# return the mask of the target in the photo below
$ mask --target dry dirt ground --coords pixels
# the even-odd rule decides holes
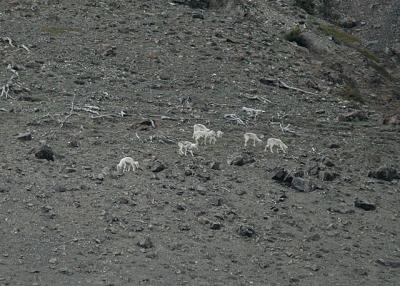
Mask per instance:
[[[358,54],[346,46],[330,43],[329,54],[315,54],[284,39],[282,35],[297,23],[303,24],[307,16],[284,1],[254,1],[231,10],[196,9],[167,1],[16,1],[0,1],[0,86],[5,86],[0,106],[0,285],[400,285],[399,180],[386,181],[368,177],[368,173],[384,165],[399,169],[400,149],[399,126],[381,124],[385,112],[398,103],[387,94],[386,81]],[[214,145],[201,145],[193,157],[178,156],[177,141],[191,140],[193,127],[198,122],[225,133]],[[345,100],[336,95],[344,76],[358,78],[365,104]],[[140,162],[141,170],[120,175],[115,172],[116,164],[127,155]],[[288,145],[288,154],[263,152],[268,137],[279,138]],[[246,131],[264,135],[264,144],[243,148],[243,135]],[[291,186],[272,179],[279,167],[296,177]],[[338,121],[339,115],[362,109],[362,120]],[[54,151],[54,160],[39,159],[36,154],[44,144]],[[240,110],[243,106],[264,110],[255,120]],[[237,114],[246,125],[237,124],[224,118],[224,114]],[[287,89],[272,78],[310,93]],[[22,132],[30,132],[32,137],[16,138]],[[288,127],[291,132],[281,130],[280,125]]]

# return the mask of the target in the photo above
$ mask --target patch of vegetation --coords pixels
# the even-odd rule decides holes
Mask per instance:
[[[54,36],[58,36],[68,32],[77,32],[78,30],[76,29],[64,27],[46,26],[42,26],[41,29],[42,32],[45,32],[50,34]]]
[[[336,40],[346,45],[351,46],[353,47],[358,45],[361,43],[360,39],[355,36],[348,33],[332,25],[328,25],[323,23],[319,23],[319,28],[327,35],[332,37]]]
[[[388,79],[392,80],[393,78],[392,76],[386,69],[383,65],[378,63],[374,61],[369,61],[369,65],[373,68],[374,68],[376,72],[377,72],[381,75],[387,79]]]
[[[323,23],[318,23],[319,28],[326,34],[333,37],[337,41],[355,49],[368,60],[368,64],[373,68],[381,75],[386,78],[391,80],[393,79],[391,75],[381,63],[380,59],[372,52],[366,48],[360,47],[361,43],[360,39],[332,25],[328,25]]]
[[[295,0],[294,5],[299,7],[306,11],[307,13],[312,15],[313,14],[315,13],[315,5],[314,0]]]
[[[301,35],[302,32],[299,26],[297,24],[294,28],[287,33],[285,35],[285,39],[288,41],[297,43],[300,47],[301,46],[305,47],[306,45],[302,36]]]
[[[362,103],[364,103],[364,99],[363,99],[360,91],[356,84],[357,83],[351,82],[345,85],[339,93],[339,97],[340,96],[345,99]]]
[[[362,48],[357,50],[364,56],[371,61],[376,62],[374,63],[379,63],[380,61],[378,57],[373,53],[367,49],[366,48]]]
[[[377,56],[366,48],[359,48],[356,50],[368,60],[369,67],[370,66],[375,69],[375,71],[384,77],[388,79],[392,79],[392,77],[391,75],[381,63],[381,62]]]

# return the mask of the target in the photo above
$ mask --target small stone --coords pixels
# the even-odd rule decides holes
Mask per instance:
[[[73,274],[72,270],[71,270],[68,268],[64,268],[66,267],[58,269],[58,272],[65,275],[71,275]]]
[[[305,186],[305,180],[302,178],[298,177],[294,177],[291,183],[291,187],[298,191],[303,192],[304,192],[306,187]]]
[[[143,238],[138,241],[137,244],[140,247],[146,249],[152,248],[154,246],[152,240],[151,241],[150,237],[147,236]]]
[[[341,214],[353,214],[355,211],[352,209],[345,208],[341,207],[337,208],[333,207],[329,207],[327,210],[331,212],[333,212]]]
[[[378,259],[376,262],[381,265],[388,267],[395,268],[400,268],[400,260],[396,261],[385,260],[383,259]]]
[[[236,189],[236,194],[240,196],[245,195],[247,193],[246,190],[242,189],[238,189],[237,191]]]
[[[357,110],[355,111],[354,111],[339,115],[338,117],[338,121],[346,122],[353,121],[357,120],[360,121],[368,120],[368,113],[362,110]]]
[[[17,139],[23,141],[28,141],[32,140],[32,134],[30,132],[26,132],[24,133],[20,133],[17,135]]]
[[[389,116],[388,116],[384,118],[383,123],[385,125],[400,125],[400,113],[396,114],[393,115]]]
[[[328,167],[332,167],[335,166],[335,165],[331,159],[326,157],[326,159],[325,157],[322,161],[324,165]]]
[[[318,188],[318,187],[311,182],[311,181],[304,179],[300,177],[294,177],[291,183],[291,187],[296,190],[302,192],[311,192]]]
[[[314,164],[313,165],[309,167],[308,172],[309,175],[313,176],[317,176],[319,173],[321,169],[319,165],[319,164],[316,163]]]
[[[245,166],[243,165],[254,163],[255,161],[255,159],[250,155],[245,153],[243,154],[235,153],[230,156],[229,157],[227,161],[228,165]]]
[[[191,228],[189,224],[182,224],[178,226],[179,230],[182,231],[189,231]]]
[[[293,178],[289,173],[288,171],[283,168],[278,168],[274,170],[274,174],[272,177],[272,179],[283,183],[289,184],[292,182]]]
[[[341,19],[339,19],[338,24],[343,28],[344,28],[348,29],[353,28],[357,26],[357,22],[354,18],[350,17],[345,17]]]
[[[327,171],[323,171],[319,173],[320,179],[323,181],[332,181],[336,179],[338,176],[339,178],[339,174],[332,172]]]
[[[95,179],[99,181],[103,181],[105,179],[105,175],[102,173],[98,174],[96,177],[95,175]]]
[[[77,170],[78,169],[74,168],[67,167],[65,170],[66,173],[68,174],[77,172]]]
[[[366,211],[371,211],[376,209],[376,206],[374,204],[364,201],[360,199],[356,198],[354,204],[355,207],[360,208]]]
[[[79,147],[79,142],[76,140],[72,140],[67,143],[68,147],[75,148]]]
[[[210,168],[214,170],[221,170],[221,163],[219,162],[213,162],[210,164]]]
[[[130,203],[128,202],[130,202],[128,198],[124,197],[121,197],[115,200],[116,205],[117,204],[122,204],[126,205]]]
[[[387,166],[381,166],[381,167],[374,171],[370,171],[368,175],[368,177],[370,177],[378,179],[387,181],[391,181],[395,179],[400,179],[400,174],[395,168]]]
[[[151,168],[151,171],[155,173],[157,173],[162,171],[167,168],[166,167],[163,163],[162,163],[158,161],[155,161]]]
[[[51,258],[49,261],[50,264],[55,264],[57,262],[57,258]]]
[[[305,240],[310,241],[318,241],[322,238],[321,237],[320,235],[316,233],[317,234],[314,234],[306,238],[308,239]]]
[[[210,229],[214,230],[218,230],[222,228],[222,224],[219,222],[210,222]]]
[[[193,12],[192,14],[192,18],[197,19],[204,19],[204,15],[201,13],[197,12]]]
[[[210,222],[210,221],[207,217],[203,216],[201,216],[198,218],[198,222],[201,224],[206,225],[204,224],[209,224]]]
[[[256,235],[256,233],[253,227],[249,226],[242,225],[240,226],[238,231],[241,236],[248,237],[252,237]]]
[[[189,176],[193,175],[193,171],[189,168],[185,168],[184,174],[186,175],[184,176]]]
[[[217,198],[215,197],[210,200],[211,201],[211,205],[216,206],[222,206],[223,202],[222,198]]]
[[[186,208],[186,205],[182,204],[177,204],[176,207],[176,209],[182,211],[186,210],[187,206]]]
[[[56,192],[60,192],[58,193],[65,192],[67,191],[67,188],[61,185],[57,185],[53,187],[53,190]]]
[[[336,143],[330,143],[328,146],[328,148],[332,149],[336,149],[340,148],[340,144]]]
[[[45,205],[44,207],[43,205],[41,209],[43,213],[47,213],[51,211],[53,208],[51,206]]]
[[[54,153],[50,147],[46,145],[43,145],[39,150],[39,151],[35,153],[35,157],[39,159],[45,159],[49,161],[54,161]]]
[[[284,194],[280,196],[278,200],[279,202],[283,202],[288,198],[286,194]]]
[[[207,190],[208,189],[203,186],[199,185],[197,186],[196,186],[195,190],[201,195],[206,195],[207,191]]]

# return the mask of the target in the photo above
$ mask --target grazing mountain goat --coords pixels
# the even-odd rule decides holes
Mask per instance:
[[[267,145],[265,147],[264,151],[266,151],[269,146],[271,153],[273,153],[273,147],[275,146],[279,147],[282,151],[284,153],[286,153],[286,150],[289,148],[279,139],[273,138],[269,138],[267,141]]]
[[[205,125],[201,124],[195,124],[193,127],[194,131],[193,132],[193,139],[195,140],[196,144],[199,144],[199,140],[204,137],[204,144],[207,144],[207,139],[209,139],[209,143],[211,144],[215,144],[217,138],[221,138],[223,134],[223,132],[222,131],[218,131],[216,132],[212,130],[207,128]]]
[[[210,141],[210,143],[215,143],[216,139],[216,135],[215,131],[211,130],[204,130],[202,131],[198,131],[194,132],[194,137],[196,144],[199,144],[199,140],[204,137],[204,144],[207,144],[207,139],[211,140]]]
[[[117,170],[120,174],[121,172],[124,173],[130,171],[130,170],[135,171],[139,168],[139,162],[132,160],[134,159],[130,157],[126,157],[122,159],[121,160],[117,166]]]
[[[194,156],[193,151],[195,148],[196,150],[198,149],[198,145],[197,143],[193,143],[188,141],[180,141],[179,143],[178,141],[179,153],[181,155],[187,156],[187,152],[188,152],[193,156]]]
[[[208,129],[205,125],[201,124],[196,124],[193,126],[194,132],[195,134],[198,131],[208,131],[211,129]],[[194,135],[193,133],[193,137],[194,139]]]
[[[245,133],[244,135],[244,139],[245,141],[244,146],[246,147],[249,140],[253,140],[253,144],[254,148],[256,146],[256,142],[260,143],[263,141],[259,138],[258,138],[256,134],[252,133]]]
[[[200,143],[197,141],[203,137],[204,137],[204,144],[206,144],[206,140],[207,140],[206,136],[210,130],[205,125],[201,124],[195,124],[193,127],[193,139],[195,139],[196,143]]]

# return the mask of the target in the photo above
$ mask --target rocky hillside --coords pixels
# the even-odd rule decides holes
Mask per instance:
[[[61,1],[11,0],[0,3],[0,285],[381,285],[398,286],[400,261],[399,241],[400,173],[399,57],[395,45],[376,49],[370,43],[377,39],[391,39],[386,32],[377,37],[371,37],[376,20],[355,13],[365,6],[344,6],[346,2],[266,0],[99,0]],[[200,144],[191,157],[178,154],[178,141],[193,141],[193,124],[202,124],[224,135],[213,144]],[[127,155],[139,163],[139,170],[120,173],[115,166]],[[287,147],[287,151],[265,148],[269,138],[279,138]],[[245,132],[257,134],[259,140],[244,147]],[[382,14],[389,13],[392,2],[386,1],[378,5]]]

